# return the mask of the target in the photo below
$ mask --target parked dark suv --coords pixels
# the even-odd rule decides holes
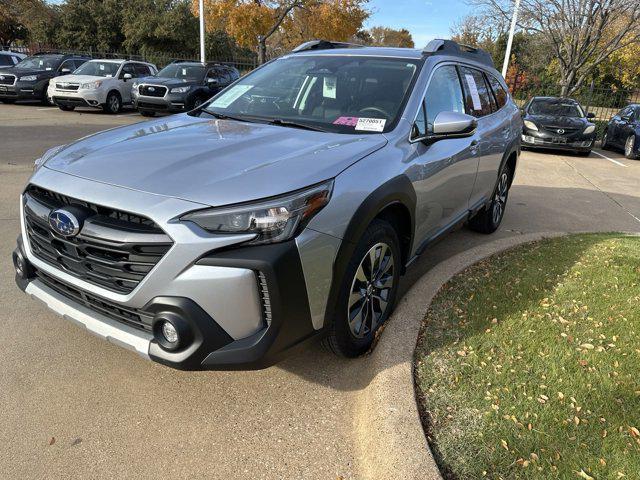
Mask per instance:
[[[11,103],[21,100],[39,100],[45,104],[49,103],[47,95],[49,80],[55,77],[71,73],[90,58],[85,56],[48,53],[40,53],[26,58],[13,67],[0,69],[0,100],[4,103]]]
[[[157,112],[177,112],[188,111],[198,107],[221,90],[240,77],[238,70],[233,67],[225,65],[187,61],[176,61],[164,68],[155,76],[139,79],[132,85],[132,96],[135,108],[139,110],[142,115],[153,116]]]
[[[634,104],[626,107],[612,117],[608,124],[603,138],[602,145],[603,149],[623,148],[626,158],[635,159],[640,158],[640,104]]]
[[[524,123],[522,139],[522,146],[530,148],[542,148],[568,150],[585,155],[590,153],[596,138],[596,126],[588,120],[594,118],[594,113],[586,113],[580,104],[575,100],[569,98],[553,97],[533,97],[522,110]]]

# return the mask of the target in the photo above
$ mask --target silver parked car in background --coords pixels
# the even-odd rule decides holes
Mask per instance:
[[[104,132],[45,152],[21,197],[22,231],[14,257],[18,284],[26,293],[97,334],[153,360],[179,369],[258,368],[271,364],[296,347],[320,335],[337,354],[352,357],[365,353],[392,311],[401,274],[436,239],[466,221],[477,232],[493,233],[502,221],[519,154],[522,119],[488,53],[438,39],[422,50],[366,47],[320,41],[309,42],[241,78],[194,111]]]

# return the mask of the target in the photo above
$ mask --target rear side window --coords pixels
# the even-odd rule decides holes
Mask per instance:
[[[493,75],[487,74],[486,76],[488,79],[494,94],[497,104],[498,108],[501,108],[507,103],[508,95],[504,88],[503,88],[501,84]]]
[[[478,70],[466,67],[460,67],[461,76],[465,91],[465,102],[467,113],[475,117],[479,118],[493,113],[491,93],[484,79],[483,73]]]

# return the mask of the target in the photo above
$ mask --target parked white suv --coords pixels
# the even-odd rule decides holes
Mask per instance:
[[[152,64],[136,61],[103,59],[87,61],[70,75],[54,78],[49,82],[48,96],[61,110],[71,111],[80,106],[101,108],[108,113],[118,113],[124,105],[132,104],[131,93],[132,79],[153,75],[157,74],[157,68]]]

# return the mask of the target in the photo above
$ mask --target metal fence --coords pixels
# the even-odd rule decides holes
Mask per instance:
[[[191,51],[173,52],[148,50],[136,52],[130,52],[99,50],[87,49],[88,50],[58,48],[48,45],[41,45],[35,44],[27,46],[19,46],[3,47],[3,50],[10,50],[27,55],[32,55],[39,52],[52,52],[70,54],[86,55],[92,58],[101,58],[138,60],[155,64],[159,69],[176,60],[193,60],[197,61],[199,58],[199,51]],[[234,66],[243,74],[253,70],[257,65],[257,59],[252,57],[232,56],[212,56],[212,58],[207,58],[207,61]]]

